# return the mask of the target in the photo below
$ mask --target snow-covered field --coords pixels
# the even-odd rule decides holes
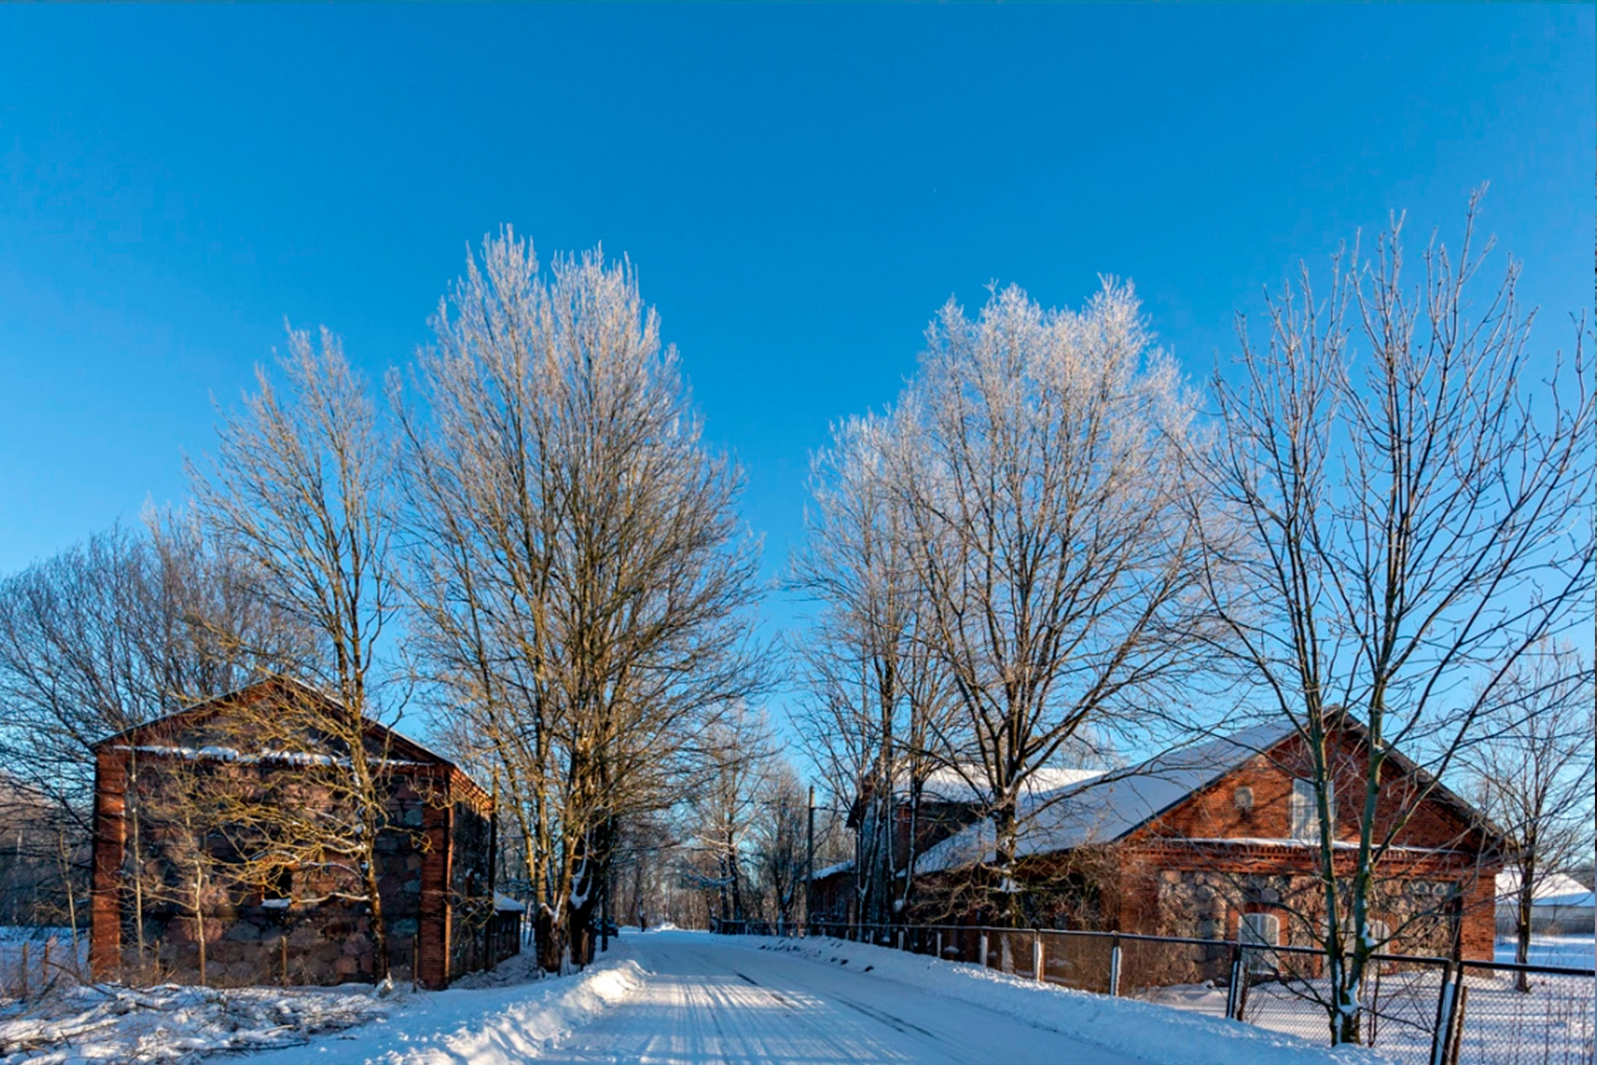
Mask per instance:
[[[1592,969],[1597,966],[1597,936],[1586,935],[1582,936],[1533,936],[1530,943],[1529,964]],[[1498,940],[1495,949],[1495,959],[1499,962],[1511,963],[1515,961],[1515,943],[1511,940]]]
[[[1597,1011],[1597,982],[1590,977],[1535,975],[1528,993],[1517,990],[1512,974],[1478,969],[1466,970],[1468,990],[1459,1065],[1592,1065],[1594,1050],[1594,1015]],[[1376,1050],[1399,1062],[1429,1062],[1441,973],[1434,971],[1425,973],[1386,973],[1369,986],[1374,994],[1373,1042]],[[1327,1024],[1323,1008],[1303,995],[1304,984],[1261,983],[1250,989],[1246,1013],[1249,1024],[1317,1039],[1324,1039]],[[1532,946],[1532,964],[1592,969],[1593,937],[1537,937]],[[1148,1001],[1223,1017],[1226,999],[1225,988],[1182,986],[1152,989],[1142,994]],[[1498,961],[1512,961],[1513,947],[1498,946]],[[1326,987],[1315,988],[1323,998]]]

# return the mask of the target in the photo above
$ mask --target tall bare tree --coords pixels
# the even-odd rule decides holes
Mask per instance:
[[[848,419],[834,429],[832,444],[813,458],[806,542],[794,559],[792,585],[819,603],[820,615],[801,635],[799,646],[808,694],[800,713],[808,743],[843,804],[859,801],[859,828],[855,878],[859,913],[865,921],[886,922],[906,907],[914,889],[915,844],[922,791],[929,775],[945,762],[952,704],[944,673],[934,667],[927,643],[918,637],[919,592],[904,495],[894,492],[888,476],[896,467],[899,430],[891,415]],[[908,848],[897,847],[894,832],[901,813],[909,817]]]
[[[315,634],[317,653],[292,664],[293,675],[312,681],[332,698],[313,726],[342,751],[339,769],[345,803],[326,812],[335,821],[275,841],[279,848],[292,846],[304,863],[318,861],[328,839],[336,837],[352,848],[369,914],[377,979],[386,976],[389,962],[376,850],[385,823],[386,749],[367,744],[368,721],[384,714],[381,640],[397,606],[390,547],[393,529],[391,448],[383,437],[375,405],[335,337],[324,329],[318,346],[307,332],[291,331],[278,370],[287,387],[281,391],[265,368],[257,371],[256,390],[244,396],[240,410],[222,413],[216,456],[206,469],[190,465],[198,509],[213,536],[248,562],[253,579],[249,592]],[[262,719],[263,728],[301,720],[297,701]],[[302,744],[310,734],[291,728]]]
[[[1590,859],[1594,843],[1593,790],[1595,773],[1593,747],[1597,729],[1593,668],[1573,647],[1539,647],[1506,675],[1482,723],[1483,738],[1464,757],[1483,810],[1513,836],[1518,879],[1512,893],[1515,917],[1516,963],[1528,963],[1534,900],[1549,877]],[[1519,990],[1530,990],[1528,974],[1518,973]]]
[[[661,344],[657,316],[644,306],[630,265],[607,263],[598,252],[556,261],[549,275],[540,274],[531,246],[507,231],[485,243],[436,315],[436,346],[420,356],[417,405],[402,408],[416,567],[417,649],[483,752],[496,763],[517,829],[536,906],[540,957],[550,970],[585,954],[588,929],[620,818],[668,806],[697,736],[729,705],[762,685],[761,654],[750,642],[749,610],[756,600],[756,548],[734,513],[740,478],[731,463],[706,447],[672,348]]]
[[[1495,291],[1473,304],[1473,282],[1486,255],[1473,244],[1475,198],[1457,259],[1433,239],[1424,257],[1424,277],[1409,288],[1398,220],[1381,238],[1374,260],[1340,259],[1326,294],[1315,292],[1306,266],[1297,284],[1269,301],[1268,342],[1258,349],[1240,322],[1241,354],[1236,370],[1215,383],[1226,437],[1208,467],[1230,522],[1209,558],[1228,569],[1207,582],[1215,609],[1267,695],[1270,711],[1288,718],[1311,754],[1324,899],[1328,1017],[1334,1042],[1360,1041],[1360,990],[1374,949],[1369,905],[1381,866],[1412,816],[1484,731],[1483,719],[1528,651],[1573,624],[1590,624],[1593,563],[1591,511],[1593,404],[1578,343],[1572,375],[1528,347],[1531,318],[1515,301],[1519,265],[1511,263]],[[1346,712],[1367,726],[1358,789],[1334,799],[1327,744]],[[1405,790],[1395,813],[1378,815],[1386,764],[1398,747],[1418,763],[1430,784]],[[1337,859],[1336,817],[1358,822],[1357,852]]]
[[[898,411],[899,438],[889,481],[902,502],[918,589],[916,635],[945,679],[959,713],[945,747],[966,756],[955,766],[982,801],[996,834],[991,903],[1005,918],[1019,919],[1013,872],[1027,814],[1043,808],[1021,803],[1035,776],[1094,728],[1150,722],[1152,707],[1183,705],[1170,694],[1204,654],[1205,642],[1190,637],[1204,610],[1194,593],[1198,544],[1180,446],[1191,425],[1194,406],[1171,360],[1151,346],[1133,290],[1111,282],[1080,311],[1045,311],[1017,287],[996,291],[975,320],[951,301],[928,329],[928,349]]]

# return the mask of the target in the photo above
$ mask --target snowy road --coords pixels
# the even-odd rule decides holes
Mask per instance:
[[[624,1062],[664,1065],[883,1063],[967,1063],[1119,1065],[1137,1060],[1036,1027],[998,1013],[875,975],[868,977],[831,964],[756,949],[703,935],[664,933],[627,938],[634,957],[649,976],[625,1001],[544,1054],[540,1060],[565,1065]]]

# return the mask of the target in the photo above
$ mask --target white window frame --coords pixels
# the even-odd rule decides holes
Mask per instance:
[[[1290,803],[1290,838],[1302,841],[1315,842],[1319,841],[1319,821],[1314,781],[1304,778],[1294,778]],[[1333,826],[1335,822],[1336,810],[1334,782],[1327,781],[1327,804],[1330,810]]]
[[[1248,912],[1240,915],[1238,934],[1248,972],[1268,972],[1278,968],[1277,953],[1271,947],[1280,946],[1281,920],[1278,914],[1266,912]]]

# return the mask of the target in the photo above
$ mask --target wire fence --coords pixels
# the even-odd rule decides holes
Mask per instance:
[[[871,944],[983,967],[1093,993],[1129,997],[1221,1018],[1229,1018],[1322,1043],[1331,1042],[1330,985],[1324,974],[1325,953],[1315,948],[1113,933],[955,925],[906,926],[820,922],[805,928],[780,928],[768,922],[716,922],[715,932],[775,936],[816,935]],[[1481,962],[1456,963],[1445,958],[1376,954],[1360,989],[1361,1041],[1402,1065],[1594,1065],[1594,1013],[1597,1009],[1597,971]]]
[[[82,929],[74,939],[70,929],[0,926],[0,1000],[26,1000],[42,994],[57,985],[83,983],[87,969],[88,932]]]

